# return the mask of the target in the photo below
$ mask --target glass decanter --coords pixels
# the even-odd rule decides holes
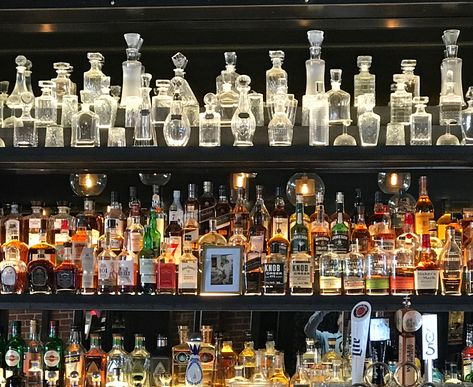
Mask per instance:
[[[446,126],[446,132],[437,139],[436,145],[461,145],[457,137],[451,133],[451,125],[458,124],[461,122],[461,117],[462,101],[463,97],[459,97],[455,92],[455,83],[453,80],[453,71],[448,71],[447,76],[447,86],[445,94],[440,96],[439,111],[439,123]]]
[[[116,99],[110,95],[110,77],[105,75],[102,79],[102,93],[99,97],[94,100],[94,111],[98,116],[98,125],[99,129],[108,129],[114,127],[115,123],[118,105]]]
[[[225,82],[229,82],[232,86],[232,90],[235,92],[237,91],[235,86],[236,78],[240,75],[236,71],[236,67],[237,57],[236,52],[225,52],[224,55],[226,65],[224,70],[230,75],[228,80],[223,80],[223,75],[222,73],[216,77],[216,93],[217,95],[223,91],[223,87],[222,87]]]
[[[163,132],[166,143],[169,146],[186,146],[189,140],[191,132],[191,126],[184,107],[184,103],[181,94],[181,89],[184,85],[184,81],[188,85],[184,79],[176,75],[171,81],[171,87],[174,91],[174,96],[171,104],[170,111],[164,123]]]
[[[126,107],[128,103],[127,100],[130,97],[140,97],[140,93],[142,68],[141,62],[139,61],[140,55],[139,51],[143,43],[143,40],[138,33],[126,33],[124,36],[128,47],[126,50],[127,60],[122,63],[123,82],[120,107]]]
[[[54,82],[50,81],[39,81],[39,85],[42,91],[42,95],[35,98],[35,117],[37,126],[45,126],[48,124],[53,124],[57,122],[57,106],[56,99],[53,94],[52,90],[54,86]]]
[[[93,104],[95,99],[101,96],[102,92],[102,80],[105,75],[102,71],[102,67],[104,60],[104,58],[102,54],[98,52],[90,52],[86,54],[90,64],[90,69],[84,73],[83,77],[84,83],[84,90],[88,92],[86,97],[91,99],[85,102]]]
[[[75,95],[77,95],[77,84],[75,83],[70,79],[74,69],[72,65],[69,65],[66,70],[66,76],[70,81],[70,94]]]
[[[350,110],[350,94],[342,90],[341,89],[342,73],[341,69],[330,69],[331,79],[331,90],[327,91],[327,96],[329,104],[329,124],[344,124],[348,122],[348,126],[351,121]]]
[[[0,127],[4,127],[4,110],[6,102],[8,97],[8,93],[9,81],[0,81]],[[1,142],[0,145],[1,147]]]
[[[395,123],[391,122],[387,124],[386,131],[386,145],[389,146],[394,146],[405,145],[405,128],[403,123]]]
[[[286,83],[288,77],[287,72],[282,68],[282,64],[285,57],[284,51],[280,50],[274,51],[269,51],[269,55],[273,65],[272,68],[266,71],[266,103],[271,103],[274,95],[277,91],[278,85],[278,80],[282,78],[286,79]]]
[[[157,94],[152,97],[152,121],[153,125],[163,125],[166,118],[169,113],[172,100],[172,96],[168,95],[168,91],[170,87],[170,80],[160,79],[156,81]]]
[[[27,59],[25,66],[25,80],[27,91],[33,94],[34,96],[34,93],[32,87],[32,61]]]
[[[157,135],[151,123],[151,104],[150,93],[151,89],[150,86],[152,75],[148,73],[144,73],[141,77],[142,87],[140,88],[141,96],[141,103],[139,109],[139,114],[134,127],[134,146],[157,146]]]
[[[452,70],[454,86],[454,94],[460,97],[462,101],[462,105],[464,105],[462,82],[462,59],[458,57],[458,47],[457,42],[460,32],[459,30],[453,29],[445,30],[442,37],[446,49],[444,50],[445,56],[441,64],[441,96],[446,95],[448,91],[448,83],[449,82],[448,72]]]
[[[392,77],[395,83],[395,89],[393,93],[391,93],[390,100],[390,117],[391,115],[390,123],[397,123],[405,125],[409,125],[410,121],[410,117],[412,113],[412,94],[406,91],[406,85],[404,81],[404,74],[396,74]]]
[[[22,55],[18,55],[15,60],[16,65],[16,80],[14,88],[12,92],[8,97],[6,102],[8,107],[13,110],[12,115],[14,117],[14,110],[23,108],[23,104],[21,100],[21,95],[26,92],[28,92],[26,84],[25,73],[26,69],[27,59]],[[31,101],[32,106],[34,102],[34,97]],[[12,126],[13,122],[10,122],[9,125]]]
[[[329,107],[328,98],[324,90],[323,82],[317,81],[314,95],[309,108],[309,145],[314,146],[325,146],[329,145]]]
[[[365,94],[372,94],[374,97],[374,102],[376,105],[375,98],[375,75],[369,72],[372,62],[372,56],[357,56],[357,64],[360,70],[359,74],[355,74],[354,79],[354,107],[360,106],[359,105],[358,97]]]
[[[429,97],[414,97],[413,102],[417,110],[411,115],[410,120],[410,145],[432,145],[432,114],[427,113],[425,109],[429,101]]]
[[[278,81],[278,86],[276,94],[273,95],[274,112],[271,120],[269,123],[268,128],[269,146],[289,146],[292,144],[293,132],[293,126],[291,120],[290,120],[286,111],[286,106],[288,101],[287,88],[287,79],[281,77]]]
[[[227,70],[223,70],[221,73],[221,81],[222,83],[220,89],[222,90],[217,94],[218,104],[218,110],[220,114],[222,126],[229,127],[231,123],[232,118],[238,105],[239,97],[238,92],[234,91],[233,74]]]
[[[321,82],[322,86],[322,92],[325,92],[324,79],[325,81],[325,61],[320,58],[321,54],[321,47],[324,37],[324,32],[319,30],[308,30],[307,35],[310,45],[310,58],[305,62],[306,70],[306,92],[302,99],[302,125],[305,126],[309,125],[309,111],[315,99],[312,96],[316,94],[316,82]]]
[[[54,84],[53,90],[58,106],[62,106],[63,96],[66,95],[72,94],[72,83],[68,76],[68,72],[71,67],[69,63],[65,62],[54,62],[53,67],[56,71],[57,75],[56,78],[53,78],[52,81]]]
[[[405,59],[401,61],[401,67],[402,73],[404,77],[404,82],[406,86],[405,89],[408,93],[411,93],[413,97],[420,97],[420,76],[414,74],[414,72],[417,62],[415,59]]]
[[[182,101],[183,108],[187,116],[191,126],[198,126],[199,114],[199,105],[197,100],[188,82],[184,79],[185,73],[185,69],[187,65],[188,61],[186,57],[182,53],[178,52],[172,58],[173,63],[176,67],[174,70],[175,76],[171,81],[171,85],[168,91],[168,95],[173,96],[175,95],[175,89],[174,84],[172,81],[177,78],[181,80],[180,93]]]
[[[98,115],[90,110],[90,104],[85,101],[90,101],[91,98],[88,91],[83,90],[80,92],[82,101],[81,110],[74,114],[71,119],[71,147],[96,147],[100,146],[100,135],[98,125]]]
[[[364,113],[358,116],[358,125],[361,143],[362,146],[375,146],[378,144],[378,140],[380,128],[380,116],[373,112],[375,105],[375,95],[372,93],[366,93],[358,95],[358,106]]]
[[[15,119],[14,123],[13,138],[13,143],[14,147],[38,147],[38,133],[34,118],[31,115],[31,111],[32,101],[34,101],[34,94],[27,92],[23,92],[20,96],[20,100],[22,103],[22,113],[21,118]]]
[[[234,146],[253,146],[253,139],[256,128],[256,121],[249,104],[248,93],[250,89],[251,78],[246,75],[240,75],[236,81],[237,89],[240,95],[238,106],[232,118],[231,125],[232,133],[234,137]]]
[[[208,93],[204,96],[205,112],[200,113],[199,126],[199,146],[208,147],[220,146],[221,142],[221,119],[220,114],[216,112],[217,102],[217,96],[212,93]]]
[[[468,107],[461,112],[461,123],[462,133],[463,139],[462,144],[467,145],[473,145],[473,86],[470,86],[465,96],[468,100]],[[2,94],[0,94],[1,99]],[[0,84],[1,86],[1,81]]]

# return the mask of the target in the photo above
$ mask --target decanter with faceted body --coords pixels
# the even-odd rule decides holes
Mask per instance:
[[[176,76],[171,81],[171,87],[174,91],[174,96],[171,104],[170,111],[164,123],[163,131],[165,140],[168,146],[186,146],[189,140],[191,132],[191,125],[184,108],[184,104],[181,93],[182,87],[184,86],[184,82],[188,85],[184,79]]]
[[[429,112],[428,114],[425,109],[429,100],[429,97],[414,97],[413,102],[416,107],[416,112],[413,113],[410,118],[410,145],[432,145],[432,116]]]
[[[347,122],[351,122],[350,109],[350,94],[342,90],[341,89],[341,83],[342,69],[330,69],[331,79],[331,90],[327,91],[327,96],[329,104],[329,124],[343,124]]]
[[[220,123],[221,118],[219,113],[215,111],[217,104],[217,97],[214,93],[209,93],[204,96],[205,112],[200,113],[199,126],[199,146],[210,147],[216,146],[220,146],[221,140],[221,132]]]
[[[222,82],[221,87],[221,91],[217,94],[218,102],[218,110],[220,114],[222,126],[229,127],[231,123],[232,118],[238,105],[239,98],[239,94],[234,89],[234,82],[232,85],[232,80],[233,74],[227,70],[223,70],[221,74],[221,78]]]
[[[71,147],[91,147],[100,146],[100,136],[98,124],[98,115],[90,110],[90,105],[86,101],[91,99],[87,91],[83,90],[81,92],[81,99],[82,101],[81,110],[74,114],[71,119]]]
[[[36,126],[45,126],[48,124],[52,124],[57,122],[57,106],[56,99],[53,94],[52,90],[54,86],[54,82],[50,81],[39,81],[39,85],[42,91],[42,95],[35,98],[35,110]]]
[[[139,51],[143,43],[143,40],[138,33],[126,33],[124,37],[128,46],[126,50],[127,60],[122,63],[123,81],[120,107],[126,107],[128,103],[127,100],[130,97],[140,97],[142,66],[141,62],[139,61],[140,55]]]
[[[461,123],[461,115],[462,101],[463,97],[458,96],[455,92],[455,82],[453,81],[454,77],[453,71],[448,71],[447,76],[447,86],[445,94],[440,96],[439,113],[439,123],[446,126],[446,133],[439,137],[436,144],[439,145],[460,145],[458,138],[451,133],[451,125],[453,125]]]
[[[141,104],[139,108],[139,114],[135,124],[134,137],[134,146],[157,146],[157,135],[151,123],[151,107],[150,90],[151,92],[150,84],[152,76],[148,72],[141,75],[142,81],[142,87],[140,88],[141,96]]]
[[[100,128],[107,129],[113,127],[115,123],[117,111],[117,101],[110,94],[110,77],[106,76],[102,80],[102,93],[99,97],[95,99],[94,104],[94,111],[98,116],[98,126],[100,130]]]
[[[468,107],[461,112],[461,122],[463,141],[461,142],[467,145],[473,145],[473,86],[470,86],[466,94],[466,98],[468,99]],[[0,96],[1,98],[1,93]]]
[[[380,129],[380,116],[373,112],[375,105],[375,95],[371,93],[365,93],[358,96],[358,106],[364,113],[358,116],[358,124],[360,137],[362,146],[376,146],[378,142],[379,133]]]
[[[286,71],[282,68],[282,64],[285,56],[284,51],[280,50],[274,51],[269,51],[269,55],[273,65],[272,68],[266,71],[266,102],[271,103],[274,95],[277,91],[279,79],[283,78],[287,80],[288,76]]]
[[[372,94],[374,97],[374,102],[376,105],[375,96],[375,75],[369,72],[372,62],[372,56],[357,56],[357,64],[360,70],[360,72],[354,76],[354,105],[355,107],[359,106],[358,97],[365,94]]]
[[[175,87],[173,81],[175,78],[180,79],[181,82],[179,88],[182,101],[183,108],[187,116],[191,126],[198,126],[199,114],[199,105],[197,100],[188,82],[184,79],[185,73],[185,69],[187,65],[188,61],[186,57],[182,53],[178,52],[172,58],[173,63],[176,67],[174,70],[175,75],[171,82],[171,86],[168,91],[168,95],[173,96],[175,95]]]
[[[448,72],[452,70],[454,86],[454,94],[460,97],[462,101],[462,105],[464,105],[462,82],[462,59],[458,57],[458,47],[457,42],[460,32],[459,30],[452,29],[450,30],[445,30],[442,37],[444,43],[446,48],[444,52],[446,57],[442,60],[441,67],[441,96],[447,95],[448,89],[448,82],[450,82],[448,78]]]
[[[329,145],[329,108],[328,97],[324,91],[324,87],[322,81],[316,81],[316,90],[313,96],[313,100],[309,107],[309,145],[314,146],[325,146]]]
[[[91,52],[86,54],[91,66],[88,71],[84,73],[84,90],[88,92],[87,95],[88,100],[87,103],[94,103],[95,99],[101,96],[102,92],[102,78],[105,76],[101,69],[104,61],[104,58],[102,54],[97,52]]]
[[[405,59],[401,61],[401,67],[402,73],[404,77],[404,82],[406,86],[405,89],[408,93],[411,93],[413,97],[420,97],[420,76],[414,74],[414,72],[417,62],[415,59]]]
[[[396,145],[396,146],[405,145],[405,128],[403,123],[395,123],[391,122],[387,124],[386,131],[386,144],[387,146]]]
[[[237,91],[235,86],[236,78],[240,75],[236,71],[236,67],[237,57],[236,52],[224,52],[225,63],[226,62],[225,70],[229,75],[229,79],[223,81],[223,75],[222,73],[216,77],[216,94],[223,92],[223,87],[222,87],[225,82],[229,82],[232,86],[232,90],[235,92]]]
[[[8,107],[13,110],[23,108],[23,103],[21,100],[21,95],[26,92],[28,92],[26,84],[25,74],[27,61],[26,57],[20,55],[15,58],[16,68],[16,80],[14,88],[12,92],[8,97],[6,102]],[[31,106],[34,102],[34,99],[31,100]]]
[[[406,86],[404,82],[404,74],[395,74],[393,77],[394,82],[396,83],[396,87],[395,92],[391,93],[390,100],[391,118],[390,123],[398,123],[404,125],[408,125],[410,122],[410,117],[412,113],[412,94],[405,90]]]
[[[22,116],[14,121],[13,142],[14,147],[38,147],[38,133],[34,118],[31,115],[31,107],[34,100],[34,94],[27,92],[25,92],[20,95],[20,100],[22,103]]]
[[[246,75],[240,75],[236,81],[237,86],[240,96],[238,106],[232,118],[231,125],[232,133],[234,137],[234,146],[253,146],[253,139],[256,128],[256,121],[249,104],[248,93],[250,89],[251,78]]]
[[[54,86],[53,90],[58,105],[61,106],[62,104],[64,94],[65,95],[74,94],[76,93],[72,93],[72,83],[68,76],[68,72],[71,67],[69,63],[65,62],[57,62],[53,64],[53,68],[55,69],[57,74],[56,78],[52,79],[52,82],[54,82]]]
[[[170,81],[168,80],[158,79],[160,80],[156,80],[157,94],[152,97],[152,121],[153,125],[162,125],[166,118],[169,113],[172,100],[172,96],[168,95],[168,91],[170,87]]]
[[[289,146],[292,144],[293,132],[293,126],[291,121],[288,117],[286,110],[286,105],[288,101],[287,90],[287,81],[284,77],[278,80],[278,88],[276,93],[273,97],[274,111],[271,121],[269,123],[268,128],[269,146]]]

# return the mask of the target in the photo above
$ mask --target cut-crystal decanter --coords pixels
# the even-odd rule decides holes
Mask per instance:
[[[118,105],[116,99],[110,95],[110,77],[105,75],[102,79],[102,93],[99,97],[95,99],[94,104],[94,111],[98,116],[98,123],[99,129],[108,129],[114,127],[115,123]]]
[[[320,81],[316,81],[316,89],[313,100],[309,106],[309,145],[314,146],[325,146],[329,145],[329,106],[327,94],[324,91],[323,83]]]
[[[429,97],[414,97],[413,102],[417,110],[411,115],[410,120],[410,145],[432,145],[432,114],[426,112],[426,107],[429,101]]]
[[[163,132],[166,144],[169,146],[186,146],[190,138],[191,130],[191,125],[187,116],[181,93],[183,86],[188,83],[180,76],[176,76],[171,81],[171,87],[174,91],[173,101],[171,103],[170,111],[164,123]]]
[[[84,90],[88,92],[87,95],[90,100],[86,101],[88,103],[93,104],[95,100],[102,95],[102,80],[105,76],[102,70],[104,60],[104,56],[100,53],[96,52],[90,52],[86,55],[90,63],[90,69],[84,73]]]
[[[224,91],[222,87],[224,82],[231,82],[232,90],[235,92],[237,92],[235,85],[236,79],[239,75],[236,71],[236,67],[237,57],[236,52],[224,52],[225,63],[226,61],[225,71],[229,73],[229,77],[224,81],[222,73],[216,77],[216,93],[218,94]]]
[[[410,121],[410,117],[412,113],[412,94],[405,90],[406,86],[404,82],[404,74],[395,74],[393,77],[396,87],[395,91],[391,94],[390,99],[390,103],[391,123],[397,123],[405,125],[409,125]]]
[[[331,79],[331,90],[327,91],[327,96],[329,104],[329,120],[330,124],[346,124],[348,121],[348,126],[351,122],[350,107],[350,94],[342,90],[341,91],[342,69],[330,69]]]
[[[131,97],[140,97],[141,75],[143,71],[141,62],[139,61],[140,55],[139,51],[143,43],[143,40],[138,33],[126,33],[124,36],[128,47],[126,50],[127,60],[122,63],[123,82],[120,106],[126,107],[128,103],[127,100]]]
[[[55,96],[53,94],[52,90],[54,86],[54,82],[50,81],[39,81],[39,85],[42,91],[42,95],[35,98],[35,114],[36,124],[39,128],[41,126],[45,126],[48,124],[52,124],[57,122],[57,105]]]
[[[369,72],[372,62],[372,56],[357,56],[357,64],[359,68],[359,73],[354,76],[354,105],[355,107],[359,105],[358,101],[358,97],[365,94],[372,94],[374,97],[374,102],[376,105],[375,92],[375,75]]]
[[[170,81],[163,79],[157,79],[156,84],[157,94],[152,97],[152,122],[154,126],[159,125],[163,125],[164,122],[169,113],[172,100],[172,96],[168,95],[168,91],[170,87]]]
[[[239,92],[239,103],[231,122],[231,127],[234,138],[234,146],[253,146],[253,139],[256,128],[256,121],[250,107],[248,95],[250,88],[251,78],[246,75],[240,75],[236,81],[237,89]]]
[[[287,87],[287,80],[284,78],[280,78],[278,84],[278,88],[276,93],[273,97],[274,112],[271,120],[269,123],[268,128],[269,146],[289,146],[292,144],[293,132],[293,125],[288,116],[286,106],[288,102]]]
[[[273,95],[277,92],[277,90],[279,83],[279,79],[284,78],[287,83],[288,76],[286,71],[282,68],[282,64],[284,60],[285,56],[284,51],[280,50],[276,50],[274,51],[269,51],[269,55],[272,62],[272,68],[266,71],[266,103],[271,103]]]
[[[98,115],[90,110],[90,105],[87,101],[91,101],[91,97],[85,89],[80,92],[82,101],[81,110],[74,114],[71,119],[71,147],[96,147],[100,146],[100,134],[98,124]]]
[[[221,118],[220,113],[216,112],[217,102],[217,96],[212,93],[208,93],[204,96],[205,112],[200,113],[199,126],[199,146],[208,147],[220,146],[221,142]]]
[[[412,94],[413,98],[420,96],[420,76],[414,74],[414,72],[417,62],[415,59],[405,59],[401,61],[401,67],[402,73],[404,77],[405,89],[407,92]]]
[[[221,92],[217,93],[218,104],[217,108],[220,114],[221,118],[221,122],[222,126],[229,127],[231,123],[232,118],[238,105],[239,97],[239,93],[233,90],[232,83],[232,73],[228,72],[227,70],[223,70],[221,74],[222,83],[221,88]]]
[[[363,93],[358,96],[358,106],[365,112],[358,116],[358,125],[361,143],[362,146],[376,146],[378,142],[380,127],[380,116],[373,112],[375,105],[375,98],[374,94],[370,93]]]
[[[16,65],[16,80],[14,88],[12,92],[7,99],[7,106],[13,110],[18,109],[22,109],[24,104],[21,99],[21,94],[28,92],[26,82],[25,75],[27,60],[23,55],[18,55],[15,60]],[[34,97],[31,101],[32,106],[34,102]]]
[[[21,118],[15,119],[14,123],[13,138],[13,143],[14,147],[38,147],[38,132],[37,127],[35,123],[35,119],[31,115],[31,110],[32,104],[34,100],[34,95],[27,91],[20,94],[20,101],[22,104],[22,113]]]
[[[53,78],[52,81],[54,84],[53,90],[58,106],[62,106],[63,97],[64,95],[75,94],[72,89],[73,89],[71,80],[68,76],[69,70],[71,67],[69,63],[65,62],[54,62],[53,67],[56,71],[57,75],[56,78]]]

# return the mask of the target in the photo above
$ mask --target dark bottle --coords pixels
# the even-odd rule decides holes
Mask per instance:
[[[216,205],[216,214],[217,232],[223,236],[228,240],[230,236],[230,226],[231,210],[231,206],[228,200],[226,187],[223,185],[219,185],[219,196],[218,201]]]
[[[11,324],[10,338],[7,342],[5,349],[5,376],[10,377],[14,372],[18,372],[18,375],[22,374],[23,370],[24,354],[25,356],[26,345],[24,341],[21,336],[21,321],[13,321]]]
[[[64,353],[63,342],[58,336],[58,321],[50,321],[49,328],[49,335],[44,345],[44,353],[43,357],[44,363],[44,379],[47,386],[62,386],[64,378]]]
[[[263,224],[263,216],[260,205],[256,204],[254,220],[254,225],[251,227],[249,232],[250,236],[250,247],[246,257],[245,266],[245,295],[257,295],[261,294],[263,274],[262,271],[262,262],[264,262],[267,249],[266,244],[266,233],[267,231]]]
[[[237,199],[231,215],[231,234],[233,235],[237,226],[243,227],[243,234],[247,239],[249,236],[249,223],[250,223],[248,210],[246,206],[245,192],[244,188],[239,187],[237,190]]]
[[[43,293],[47,294],[54,293],[55,289],[55,280],[54,265],[51,261],[51,254],[54,258],[55,251],[53,246],[46,243],[46,233],[42,230],[40,233],[40,243],[30,248],[30,261],[27,266],[28,287],[30,294],[39,293]],[[54,253],[50,252],[49,249],[53,249]]]
[[[93,245],[97,245],[99,238],[103,233],[103,227],[104,223],[102,215],[96,213],[95,208],[95,201],[90,198],[84,198],[84,210],[76,216],[76,229],[82,227],[86,229],[87,233],[89,239]]]
[[[138,256],[139,262],[139,270],[140,292],[142,294],[155,294],[156,290],[156,262],[157,262],[153,248],[153,241],[151,232],[151,228],[149,226],[145,226],[145,230],[144,239],[143,249],[139,252]]]
[[[167,241],[167,247],[171,252],[173,259],[178,261],[182,253],[182,247],[183,229],[179,223],[177,217],[175,217],[175,213],[170,213],[170,217],[168,226],[166,228],[165,233],[165,237]]]
[[[358,210],[362,205],[364,208],[364,204],[362,200],[362,192],[360,188],[355,188],[355,198],[353,206],[354,208],[351,218],[351,222],[352,226],[355,225],[358,219],[359,214]]]
[[[77,267],[72,260],[72,245],[69,241],[64,244],[64,250],[63,261],[60,265],[55,268],[55,275],[56,291],[63,293],[77,293],[79,285],[79,271]]]
[[[199,235],[203,235],[207,234],[210,230],[210,226],[209,221],[216,216],[216,202],[215,198],[213,194],[213,184],[209,181],[204,181],[203,186],[204,191],[199,200]]]
[[[337,218],[335,223],[332,228],[331,233],[331,243],[333,244],[334,252],[340,254],[344,254],[348,253],[350,245],[350,229],[344,221],[344,196],[342,192],[337,192],[337,205],[336,210]]]
[[[26,379],[23,375],[19,370],[15,370],[12,375],[6,378],[5,383],[5,387],[26,387]]]
[[[290,232],[291,240],[291,253],[294,254],[300,252],[309,253],[310,249],[309,240],[309,233],[307,228],[304,223],[304,207],[303,196],[297,193],[296,198],[296,221],[295,225],[291,228]]]
[[[276,187],[276,191],[275,206],[273,211],[271,215],[271,237],[273,237],[280,232],[287,239],[289,239],[289,218],[287,213],[285,209],[285,204],[283,196],[283,191],[281,187]]]

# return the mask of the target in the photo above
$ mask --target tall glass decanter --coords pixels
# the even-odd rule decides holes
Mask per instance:
[[[413,102],[417,110],[411,115],[410,120],[410,145],[432,145],[432,114],[427,113],[425,109],[428,103],[429,99],[428,97],[414,97]]]
[[[293,125],[286,112],[286,106],[288,102],[287,87],[287,80],[284,78],[280,78],[278,82],[278,88],[276,93],[273,97],[274,112],[271,120],[269,123],[268,128],[269,146],[289,146],[292,144],[293,132]]]
[[[287,80],[288,76],[286,71],[282,68],[282,64],[284,60],[285,56],[284,51],[280,50],[276,50],[274,51],[269,51],[269,55],[272,62],[272,68],[266,71],[266,102],[271,103],[274,95],[277,91],[279,79],[283,78]]]
[[[91,101],[87,91],[83,90],[80,92],[82,101],[81,110],[74,114],[71,119],[71,147],[93,147],[100,146],[100,136],[98,124],[98,115],[90,110],[90,104],[85,101]]]
[[[8,97],[6,102],[8,107],[13,110],[19,109],[23,109],[23,103],[21,100],[21,95],[26,92],[28,92],[26,82],[25,75],[27,59],[22,55],[18,55],[15,60],[16,65],[16,80],[14,88],[12,92]],[[34,99],[31,100],[31,106],[34,102]]]
[[[34,94],[27,92],[23,92],[20,96],[20,101],[22,104],[22,116],[14,121],[13,142],[14,147],[38,147],[38,132],[36,124],[34,119],[31,115],[31,111],[32,101],[34,101]]]
[[[83,77],[84,79],[83,89],[88,92],[87,98],[89,98],[88,103],[94,103],[95,99],[101,96],[102,92],[102,80],[105,75],[102,71],[102,66],[104,61],[104,57],[101,53],[97,52],[87,52],[87,57],[90,63],[90,69],[84,73]]]
[[[52,90],[54,86],[54,82],[50,81],[39,81],[39,85],[42,91],[42,95],[35,98],[35,110],[36,126],[45,126],[48,124],[52,124],[57,122],[57,105],[55,96],[53,94]]]
[[[467,91],[466,95],[465,95],[468,100],[468,107],[461,112],[461,124],[463,140],[462,142],[466,145],[473,145],[473,86],[470,86]]]
[[[311,104],[309,108],[309,145],[314,146],[325,146],[329,145],[329,107],[328,98],[324,90],[323,82],[317,80],[316,85],[316,90]]]
[[[406,86],[406,91],[412,94],[413,97],[420,97],[420,76],[414,74],[414,71],[417,64],[417,60],[413,59],[403,59],[401,62],[401,67],[402,73],[404,77],[404,82]]]
[[[98,116],[98,127],[104,129],[108,129],[114,126],[116,118],[117,110],[118,105],[116,99],[110,95],[110,77],[104,76],[102,79],[102,93],[99,97],[94,100],[94,111]]]
[[[152,77],[150,73],[144,73],[141,77],[142,87],[140,88],[141,96],[141,104],[139,108],[139,114],[135,124],[134,137],[134,146],[157,146],[157,137],[155,129],[152,124],[151,119],[151,103],[150,92],[151,90],[150,85]]]
[[[187,82],[183,78],[176,76],[171,81],[171,87],[174,91],[173,100],[171,104],[170,111],[164,123],[163,132],[166,143],[169,146],[186,146],[189,140],[191,132],[191,125],[184,106],[183,98],[181,94],[182,89]]]
[[[235,86],[236,78],[240,75],[236,71],[237,56],[236,52],[225,52],[224,55],[226,65],[224,70],[229,74],[229,78],[225,82],[223,79],[223,75],[222,73],[216,77],[216,94],[223,92],[223,83],[227,82],[231,82],[232,89],[235,93],[237,91]]]
[[[437,139],[437,145],[460,145],[458,138],[455,135],[451,134],[451,126],[456,125],[461,123],[461,117],[462,101],[463,97],[458,96],[455,91],[454,73],[450,69],[447,73],[447,86],[445,94],[440,96],[439,111],[439,123],[446,127],[446,132]]]
[[[234,90],[235,81],[232,79],[234,73],[230,72],[227,70],[223,70],[221,73],[221,85],[220,90],[217,94],[218,104],[218,110],[220,114],[222,126],[229,127],[231,123],[232,118],[238,105],[239,97],[238,92]]]
[[[235,112],[232,118],[231,125],[232,133],[234,137],[234,146],[253,146],[253,139],[256,128],[256,121],[249,104],[248,93],[250,89],[251,78],[246,75],[241,75],[236,79],[237,89],[240,95],[238,107]]]
[[[393,93],[391,93],[390,100],[390,110],[391,116],[390,123],[396,124],[409,125],[410,121],[410,117],[412,113],[412,94],[406,91],[406,85],[404,81],[404,74],[396,74],[392,77],[396,85]]]
[[[140,55],[139,51],[143,43],[143,40],[138,33],[125,33],[124,37],[128,46],[126,50],[127,60],[122,63],[123,81],[120,106],[125,107],[127,106],[127,99],[130,97],[140,97],[142,66],[141,62],[139,61]]]
[[[462,105],[464,104],[462,82],[462,59],[458,57],[458,47],[457,42],[460,32],[459,30],[453,29],[443,31],[442,39],[445,45],[445,57],[442,61],[440,69],[441,69],[441,96],[446,95],[448,86],[448,72],[452,71],[453,75],[454,89],[454,94],[460,97],[462,101]]]
[[[358,97],[365,94],[372,94],[374,97],[374,102],[376,105],[375,92],[375,75],[369,72],[372,62],[372,56],[357,56],[357,64],[359,68],[359,73],[354,76],[354,107],[359,106]]]
[[[212,93],[208,93],[204,96],[205,112],[200,113],[199,126],[199,146],[209,147],[220,146],[221,141],[221,137],[220,114],[216,112],[217,100],[217,96]]]

